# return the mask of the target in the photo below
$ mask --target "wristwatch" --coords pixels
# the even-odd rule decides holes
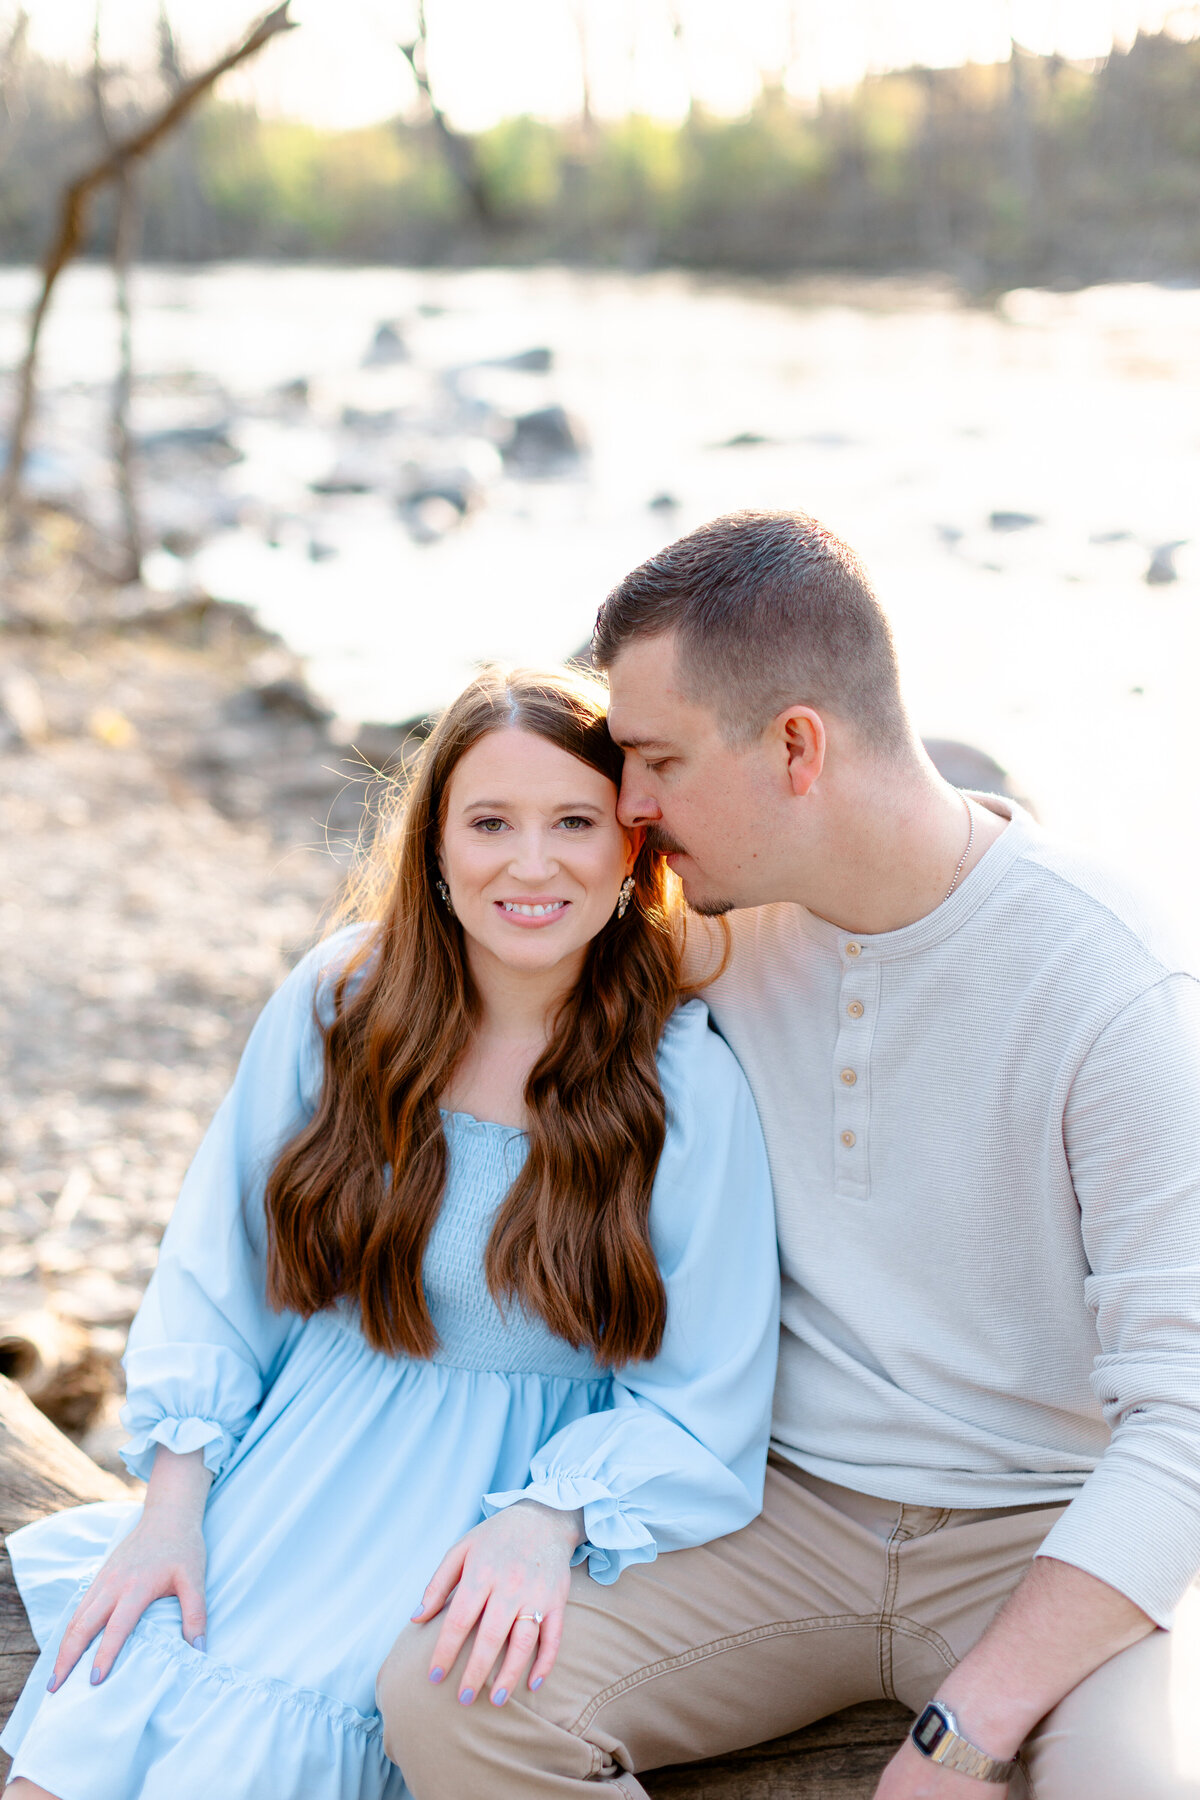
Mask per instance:
[[[934,1700],[927,1705],[911,1729],[910,1737],[920,1753],[933,1762],[984,1782],[1000,1784],[1010,1780],[1017,1768],[1015,1760],[1001,1761],[986,1754],[960,1733],[956,1716],[944,1703]]]

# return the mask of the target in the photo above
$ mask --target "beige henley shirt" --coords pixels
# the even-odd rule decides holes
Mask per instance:
[[[783,1327],[774,1421],[774,1448],[814,1474],[872,1495],[926,1505],[973,1508],[1071,1500],[1043,1550],[1109,1582],[1162,1624],[1200,1568],[1200,984],[1121,880],[1012,809],[1012,821],[948,901],[919,921],[887,934],[854,936],[789,903],[734,913],[731,966],[706,994],[715,1022],[747,1073],[765,1130],[776,1198],[783,1277]]]

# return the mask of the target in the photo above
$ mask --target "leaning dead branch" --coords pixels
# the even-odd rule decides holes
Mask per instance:
[[[495,222],[495,209],[471,141],[453,128],[435,99],[428,72],[427,49],[427,25],[424,0],[416,0],[416,38],[398,45],[409,65],[419,92],[426,104],[447,164],[465,194],[478,223],[487,227]]]
[[[121,578],[130,583],[140,579],[143,545],[133,466],[132,439],[129,416],[132,392],[132,312],[129,293],[129,269],[138,232],[137,176],[133,167],[126,167],[116,179],[116,215],[112,246],[115,304],[119,322],[119,363],[113,391],[110,419],[110,433],[122,516],[125,556]],[[105,77],[100,44],[101,2],[96,0],[93,34],[92,88],[97,123],[102,141],[110,151],[116,141],[105,93]]]
[[[130,133],[114,141],[101,158],[66,187],[62,197],[56,234],[44,259],[42,287],[31,316],[26,350],[18,376],[18,397],[0,495],[0,506],[11,517],[18,496],[34,403],[38,351],[41,331],[56,281],[83,241],[90,204],[97,190],[124,177],[178,125],[224,74],[260,51],[275,36],[296,26],[288,16],[290,0],[284,0],[255,24],[243,40],[212,65],[183,84],[156,114]]]

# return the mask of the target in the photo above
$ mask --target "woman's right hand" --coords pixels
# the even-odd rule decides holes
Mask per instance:
[[[53,1693],[74,1667],[89,1644],[102,1633],[90,1676],[94,1685],[105,1678],[138,1619],[154,1600],[173,1594],[180,1600],[183,1636],[196,1649],[205,1649],[206,1618],[205,1595],[206,1548],[201,1524],[211,1476],[204,1466],[202,1450],[180,1456],[159,1446],[140,1522],[115,1547],[97,1574],[64,1633],[48,1687]]]

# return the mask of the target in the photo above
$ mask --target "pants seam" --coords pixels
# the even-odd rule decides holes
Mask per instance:
[[[888,1699],[895,1699],[891,1632],[892,1612],[899,1580],[899,1550],[913,1535],[904,1522],[903,1507],[885,1546],[885,1571],[883,1591],[880,1600],[877,1625],[877,1670],[881,1693]]]
[[[902,1505],[899,1516],[886,1544],[886,1568],[884,1589],[880,1604],[878,1646],[878,1671],[881,1690],[885,1698],[898,1700],[894,1685],[893,1630],[895,1605],[900,1575],[899,1557],[903,1546],[915,1538],[929,1536],[945,1526],[951,1515],[951,1509],[940,1509],[924,1530],[919,1532],[907,1520],[908,1508]]]
[[[889,1630],[903,1636],[920,1639],[936,1650],[950,1669],[956,1667],[959,1659],[947,1641],[934,1628],[924,1625],[904,1614],[897,1614],[890,1617]],[[889,1698],[898,1699],[893,1693]]]
[[[772,1637],[796,1635],[823,1629],[839,1630],[875,1626],[877,1618],[872,1614],[845,1615],[815,1615],[799,1620],[771,1622],[694,1647],[677,1655],[663,1658],[632,1671],[594,1696],[567,1729],[578,1735],[584,1731],[601,1708],[631,1688],[671,1671]]]

